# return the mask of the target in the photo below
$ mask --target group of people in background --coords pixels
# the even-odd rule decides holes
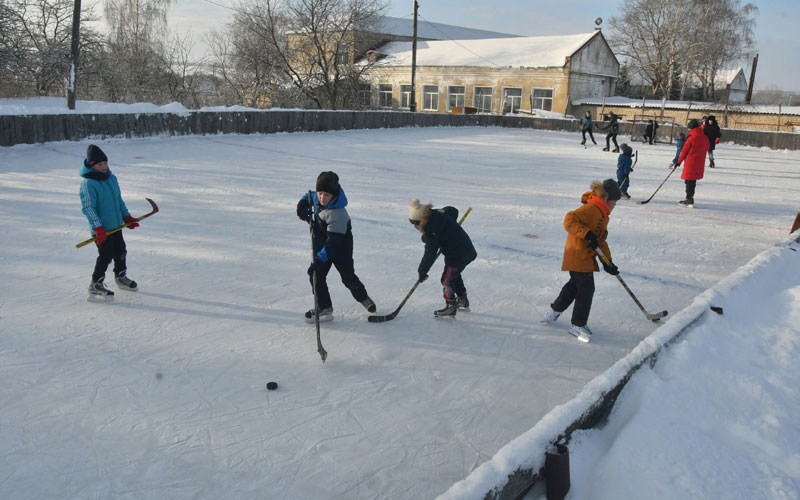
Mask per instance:
[[[714,151],[721,138],[721,130],[714,115],[702,117],[702,122],[694,118],[687,123],[688,135],[680,132],[676,141],[676,154],[669,166],[673,169],[684,163],[682,178],[685,182],[686,197],[678,203],[683,206],[693,207],[697,181],[703,178],[706,155],[709,159],[709,168],[715,168]],[[605,126],[599,126],[598,130],[607,131],[605,151],[620,153],[617,162],[617,182],[621,190],[621,196],[626,199],[630,199],[628,192],[630,181],[630,175],[633,170],[633,151],[626,143],[621,146],[616,142],[619,131],[619,116],[611,111],[603,117],[607,122]],[[581,144],[585,146],[587,133],[594,144],[597,144],[592,134],[593,124],[591,112],[587,111],[580,121],[582,139]],[[656,120],[650,119],[642,136],[646,143],[655,144],[656,130],[660,127]],[[613,140],[614,150],[609,146]],[[701,139],[701,134],[705,139]]]

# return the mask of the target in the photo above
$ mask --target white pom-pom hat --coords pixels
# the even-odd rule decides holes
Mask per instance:
[[[419,199],[415,198],[410,201],[409,220],[413,223],[418,223],[421,219],[424,212],[427,209],[432,205],[429,204],[425,205],[421,205]]]

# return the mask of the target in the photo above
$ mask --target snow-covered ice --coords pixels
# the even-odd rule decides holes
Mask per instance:
[[[150,210],[144,197],[154,198],[162,210],[126,235],[130,276],[140,284],[140,293],[117,292],[114,304],[88,304],[85,298],[96,251],[73,246],[90,236],[78,199],[78,169],[88,141],[0,148],[0,325],[0,430],[0,487],[7,498],[432,498],[442,494],[631,351],[656,330],[613,277],[600,273],[590,323],[595,335],[588,346],[567,335],[568,313],[554,327],[537,323],[567,277],[560,269],[565,233],[561,222],[593,180],[614,177],[617,155],[580,147],[578,134],[483,128],[438,128],[240,136],[217,136],[101,141],[133,216]],[[618,203],[609,226],[612,257],[645,308],[679,313],[698,295],[788,236],[800,192],[799,153],[721,145],[715,155],[718,167],[699,182],[693,211],[677,206],[684,188],[676,173],[648,205],[637,205],[666,177],[674,146],[636,144],[640,156],[629,191],[634,199]],[[336,170],[351,203],[357,272],[383,314],[393,311],[414,283],[423,243],[406,218],[410,198],[473,210],[464,223],[480,256],[464,273],[473,310],[451,321],[431,317],[443,300],[434,278],[419,287],[395,321],[373,325],[332,272],[329,279],[336,321],[322,325],[322,341],[329,354],[324,365],[316,352],[314,328],[301,320],[312,300],[305,272],[310,256],[308,227],[295,216],[295,203],[322,170]],[[750,324],[735,314],[702,326],[713,334]],[[655,369],[653,377],[680,376],[678,361]],[[761,369],[768,370],[774,350],[765,348]],[[785,275],[797,271],[797,261],[786,257]],[[756,432],[737,428],[734,435],[756,438]],[[278,381],[278,391],[266,391],[266,381]],[[777,329],[797,323],[778,318]],[[751,321],[770,321],[765,311]],[[744,374],[762,373],[751,365]]]

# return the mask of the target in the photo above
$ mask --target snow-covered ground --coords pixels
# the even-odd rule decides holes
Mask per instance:
[[[150,211],[144,197],[154,198],[162,210],[135,230],[127,230],[129,274],[140,283],[140,293],[118,292],[114,304],[87,304],[85,297],[96,251],[73,246],[90,235],[78,201],[78,170],[88,141],[0,148],[0,325],[0,408],[0,487],[7,498],[433,498],[447,490],[636,347],[659,326],[646,320],[615,278],[600,273],[590,323],[595,335],[588,346],[567,335],[568,317],[549,327],[537,322],[566,279],[560,268],[565,233],[561,222],[593,180],[614,177],[617,155],[580,147],[578,134],[478,128],[438,128],[244,136],[214,136],[101,142],[133,215]],[[639,159],[629,191],[635,199],[618,203],[609,228],[611,252],[626,281],[647,309],[679,312],[699,294],[787,236],[800,196],[799,153],[722,145],[716,155],[718,167],[698,184],[694,211],[676,206],[684,188],[676,173],[648,205],[637,205],[665,178],[674,147],[639,145]],[[295,217],[295,203],[322,170],[336,170],[350,201],[357,271],[382,314],[394,309],[414,283],[423,243],[406,219],[409,198],[473,210],[464,223],[480,256],[464,273],[473,311],[450,321],[431,317],[443,300],[434,278],[419,287],[395,321],[373,325],[332,272],[329,281],[337,319],[322,326],[322,341],[329,354],[324,365],[317,355],[313,328],[300,319],[312,300],[305,272],[310,256],[308,227]],[[703,326],[719,336],[736,317]],[[752,320],[770,322],[771,300]],[[797,261],[786,260],[785,276],[797,272]],[[768,373],[772,360],[764,353],[761,367]],[[276,392],[265,390],[267,380],[281,384]],[[666,439],[692,438],[664,430]],[[779,319],[776,328],[797,323]]]

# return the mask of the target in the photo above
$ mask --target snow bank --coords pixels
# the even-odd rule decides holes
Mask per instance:
[[[538,473],[544,465],[545,450],[564,435],[566,430],[592,410],[605,395],[612,391],[652,356],[656,356],[663,347],[670,344],[690,330],[696,322],[714,306],[721,303],[738,288],[746,286],[748,281],[764,270],[770,262],[777,259],[791,245],[800,241],[800,231],[796,231],[789,238],[762,252],[746,264],[711,288],[698,295],[691,304],[679,312],[644,340],[626,356],[588,383],[580,393],[570,401],[554,408],[539,421],[534,427],[499,450],[492,459],[480,466],[467,477],[439,496],[438,500],[484,499],[488,493],[501,491],[510,476],[520,469],[527,469]],[[785,272],[797,272],[789,269]]]

